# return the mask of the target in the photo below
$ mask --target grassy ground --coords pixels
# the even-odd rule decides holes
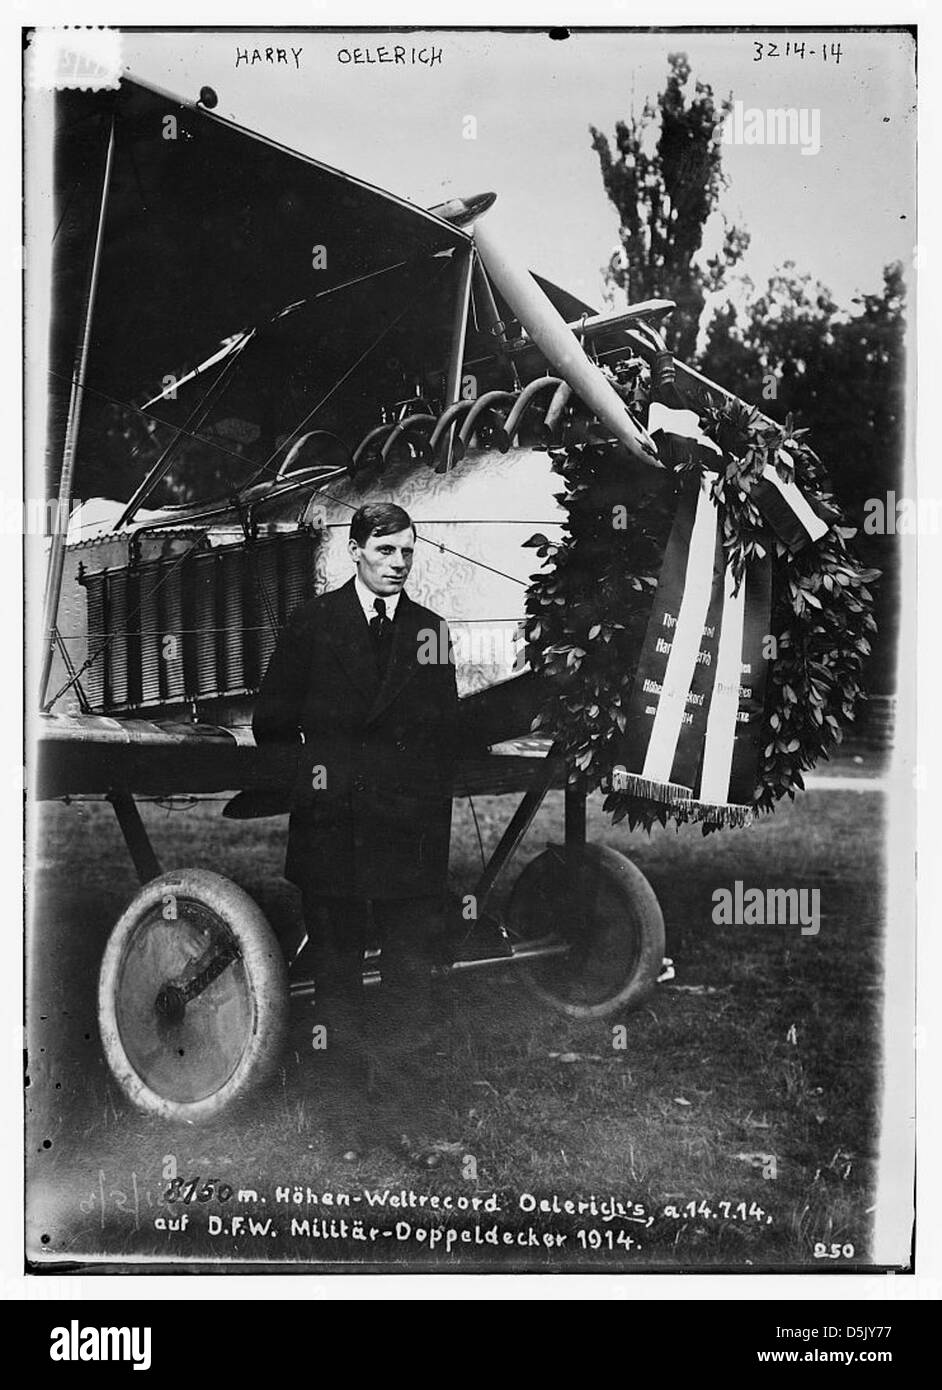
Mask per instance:
[[[137,887],[112,812],[100,804],[45,807],[35,867],[36,929],[29,951],[29,1245],[51,1259],[73,1261],[89,1256],[298,1261],[309,1267],[349,1263],[497,1267],[820,1269],[815,1243],[854,1246],[850,1264],[867,1264],[874,1177],[882,934],[882,796],[863,789],[814,791],[756,827],[704,837],[694,827],[631,837],[589,802],[589,839],[626,850],[651,881],[662,905],[677,975],[635,1013],[586,1024],[572,1023],[539,1004],[508,971],[464,979],[455,994],[453,1021],[426,1060],[423,1083],[461,1141],[461,1153],[441,1168],[421,1174],[381,1148],[354,1166],[338,1156],[335,1097],[319,1083],[308,1035],[309,1007],[295,1003],[289,1047],[275,1082],[247,1110],[205,1129],[170,1125],[127,1109],[102,1062],[95,1018],[95,976],[108,930]],[[145,818],[164,866],[200,863],[232,877],[256,897],[277,929],[290,931],[298,916],[294,893],[280,878],[285,821],[225,823],[216,802],[179,812],[146,806]],[[713,891],[738,881],[748,886],[820,889],[821,932],[803,937],[798,926],[716,926],[712,921]],[[209,1213],[229,1217],[236,1206],[163,1204],[173,1160],[181,1177],[213,1177],[259,1195],[238,1207],[240,1215],[273,1219],[274,1234],[210,1234]],[[386,1191],[497,1199],[499,1214],[463,1212],[445,1217],[442,1229],[478,1231],[482,1242],[434,1249],[416,1231],[442,1224],[427,1208],[376,1214],[362,1194]],[[538,1197],[618,1199],[628,1215],[526,1213],[519,1205],[526,1192]],[[477,837],[467,808],[456,803],[452,864],[455,886],[470,887],[478,864]],[[561,795],[549,795],[509,876],[562,832]],[[291,1235],[290,1220],[364,1217],[394,1232],[359,1242],[348,1225]],[[486,852],[493,848],[514,803],[510,798],[475,800]],[[494,1226],[532,1244],[494,1246],[479,1232]],[[308,1196],[346,1193],[350,1208],[308,1203]],[[555,1234],[567,1237],[551,1255],[531,1241]],[[189,1216],[185,1230],[162,1230],[154,1220]],[[279,1185],[293,1189],[288,1204],[276,1200]]]

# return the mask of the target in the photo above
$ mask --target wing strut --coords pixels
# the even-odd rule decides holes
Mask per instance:
[[[475,282],[482,314],[487,319],[487,328],[494,340],[496,353],[507,367],[513,381],[514,389],[520,389],[522,384],[513,356],[509,349],[509,344],[505,325],[498,312],[491,285],[480,255],[476,253],[475,260]]]
[[[257,330],[253,329],[243,335],[225,362],[219,374],[196,405],[182,426],[178,427],[172,439],[152,466],[123,510],[113,528],[116,532],[130,522],[143,502],[169,470],[173,463],[175,452],[182,438],[200,428],[207,415],[231,376],[244,350],[254,337]]]
[[[44,646],[39,689],[39,704],[43,704],[48,683],[57,631],[56,627],[63,570],[66,539],[91,333],[101,260],[105,223],[114,157],[116,117],[112,113],[103,176],[94,252],[90,274],[85,315],[72,383],[63,451],[58,503],[53,525],[44,602],[43,633]]]
[[[458,267],[458,286],[455,300],[450,357],[444,403],[445,409],[457,403],[461,397],[463,367],[471,291],[472,276],[475,253],[473,244],[469,243],[459,254],[461,258]],[[451,467],[455,425],[450,427],[444,454],[446,470]]]
[[[133,796],[126,792],[113,792],[107,796],[113,807],[127,847],[142,885],[160,876],[162,870],[149,838]]]

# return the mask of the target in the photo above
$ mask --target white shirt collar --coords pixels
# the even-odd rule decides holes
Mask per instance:
[[[376,616],[374,602],[377,597],[382,597],[386,607],[386,615],[389,620],[393,619],[402,591],[386,596],[378,596],[361,581],[358,574],[354,574],[354,581],[355,591],[368,623]]]

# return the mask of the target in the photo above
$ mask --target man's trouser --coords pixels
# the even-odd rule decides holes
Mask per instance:
[[[434,897],[367,900],[304,895],[303,908],[308,940],[293,969],[300,975],[312,974],[315,982],[315,1021],[326,1029],[326,1050],[354,1080],[365,1079],[368,1071],[379,1074],[379,1084],[390,1083],[397,1089],[406,1083],[410,1055],[427,1039],[432,1020],[431,968],[438,962],[443,922],[443,899]],[[364,950],[379,938],[382,985],[363,987]]]

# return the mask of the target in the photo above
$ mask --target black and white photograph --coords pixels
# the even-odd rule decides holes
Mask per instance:
[[[594,27],[345,27],[315,6],[309,28],[250,25],[23,29],[25,677],[25,1252],[29,1274],[913,1274],[916,1244],[916,805],[933,790],[916,746],[916,561],[940,519],[915,486],[917,34],[916,25],[633,27],[629,5]]]

